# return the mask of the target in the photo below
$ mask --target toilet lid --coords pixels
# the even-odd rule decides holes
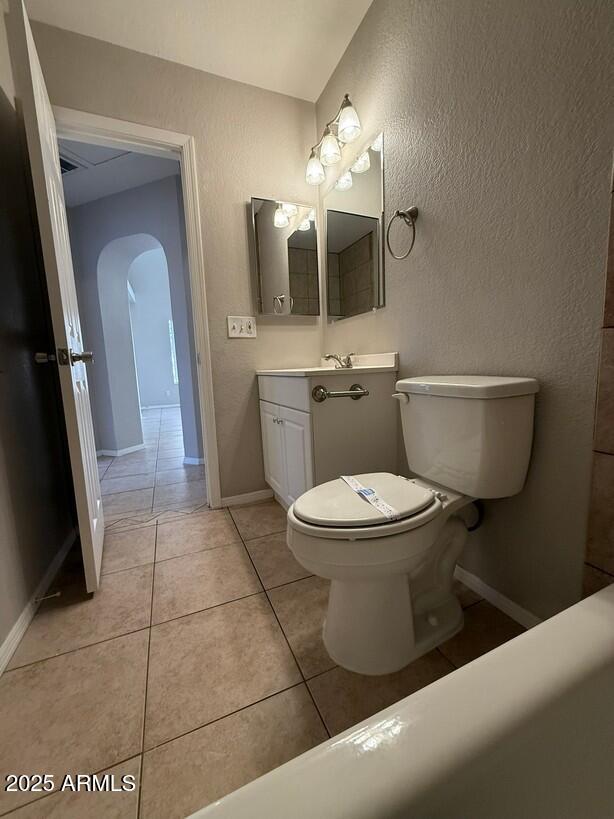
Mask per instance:
[[[306,523],[330,527],[348,527],[371,526],[392,522],[386,516],[357,494],[340,478],[317,486],[300,496],[294,504],[294,515]],[[399,513],[397,520],[408,518],[424,510],[435,502],[435,495],[429,490],[417,485],[408,479],[389,473],[367,473],[354,476],[364,487],[373,488],[381,499],[385,501]]]

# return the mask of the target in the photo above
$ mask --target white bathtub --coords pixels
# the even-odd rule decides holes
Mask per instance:
[[[609,819],[614,816],[614,585],[601,591],[497,649],[194,814],[199,819],[404,819]]]

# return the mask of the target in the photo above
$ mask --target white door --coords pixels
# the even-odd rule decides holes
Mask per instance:
[[[83,348],[59,160],[55,123],[30,27],[22,0],[10,0],[10,35],[15,56],[15,69],[18,95],[22,105],[50,304],[54,337],[58,360],[62,399],[68,440],[87,590],[91,592],[98,589],[102,556],[104,529],[101,495],[85,364],[79,361]]]
[[[285,499],[286,493],[286,484],[282,438],[282,427],[279,416],[280,407],[265,401],[260,401],[260,408],[265,478],[267,482],[278,496]]]
[[[289,504],[294,503],[297,498],[313,486],[313,460],[311,418],[309,413],[286,408],[280,406],[280,416],[283,433],[283,440],[286,481],[286,489],[285,498]]]

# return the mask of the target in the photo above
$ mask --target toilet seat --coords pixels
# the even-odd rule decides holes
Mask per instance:
[[[355,476],[360,483],[375,490],[379,496],[397,510],[399,517],[392,521],[358,495],[340,478],[315,487],[304,494],[293,504],[288,513],[288,522],[291,527],[313,537],[340,540],[359,540],[385,537],[409,531],[428,523],[439,515],[443,506],[436,490],[400,476],[389,473],[368,473]]]

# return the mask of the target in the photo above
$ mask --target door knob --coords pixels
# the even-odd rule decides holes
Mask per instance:
[[[71,349],[70,353],[71,365],[81,362],[86,364],[94,362],[94,356],[93,352],[89,351],[83,351],[80,353],[74,353]]]
[[[86,364],[94,362],[94,353],[90,351],[83,351],[79,353],[75,353],[70,349],[62,348],[58,348],[58,360],[60,365],[66,366],[70,364],[72,366],[81,362]]]
[[[37,352],[34,356],[35,363],[40,364],[48,363],[56,360],[56,356],[51,353]]]

